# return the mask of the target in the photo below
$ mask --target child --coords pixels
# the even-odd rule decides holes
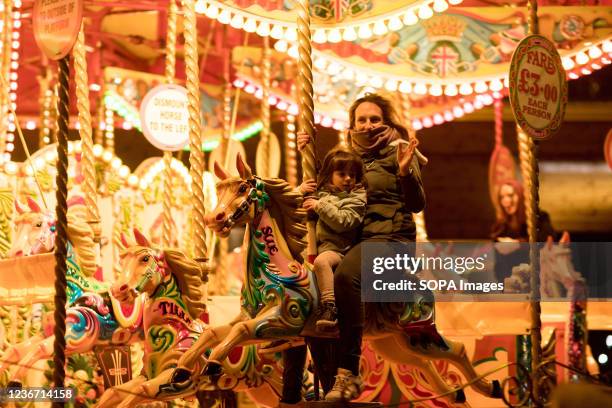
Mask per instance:
[[[306,197],[303,205],[305,209],[315,211],[318,215],[318,220],[316,228],[318,255],[314,262],[314,269],[320,292],[320,300],[316,324],[318,331],[333,328],[337,323],[334,289],[333,271],[354,243],[365,214],[366,200],[366,192],[363,185],[364,175],[362,160],[354,153],[343,147],[336,147],[325,156],[320,174],[320,179],[316,186],[316,197]],[[302,193],[315,193],[315,183],[309,179],[300,186]]]

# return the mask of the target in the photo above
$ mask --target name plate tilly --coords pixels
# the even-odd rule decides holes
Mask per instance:
[[[536,139],[545,139],[558,131],[563,121],[567,100],[567,89],[566,74],[559,55],[553,43],[541,35],[532,35],[523,39],[517,47],[512,57],[509,76],[510,101],[515,118],[518,124],[527,134]]]
[[[58,60],[66,56],[71,50],[77,38],[81,25],[83,10],[83,4],[82,0],[39,0],[35,2],[33,10],[33,28],[35,40],[38,46],[49,59]]]
[[[166,84],[157,86],[148,92],[141,105],[140,114],[142,129],[145,136],[154,146],[164,151],[176,151],[181,149],[189,142],[189,123],[188,100],[187,90],[182,86],[171,84]]]

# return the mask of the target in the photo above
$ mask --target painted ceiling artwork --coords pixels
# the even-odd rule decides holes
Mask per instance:
[[[354,80],[332,77],[329,73],[318,68],[316,63],[313,68],[315,111],[315,121],[323,126],[344,129],[348,122],[347,112],[351,102],[366,92],[374,91],[370,85],[358,85]],[[406,95],[410,106],[410,115],[414,118],[413,125],[417,130],[423,127],[428,127],[465,115],[493,102],[493,93],[451,96],[443,95],[433,96],[423,92]],[[293,91],[297,74],[296,62],[287,53],[271,52],[271,103],[281,110],[285,110],[293,114],[297,114],[297,102]],[[252,47],[236,47],[233,52],[233,61],[238,79],[234,82],[234,86],[242,88],[249,94],[261,95],[261,81],[262,52],[260,48]],[[398,92],[388,92],[391,97],[397,99],[397,105],[402,107],[405,103]]]
[[[141,103],[147,92],[154,87],[165,82],[165,77],[157,75],[117,68],[105,68],[105,96],[107,105],[126,120],[132,123],[135,128],[140,129],[140,120],[138,111]],[[217,85],[200,84],[200,106],[205,142],[218,139],[221,133],[223,125],[223,86]],[[260,103],[256,98],[248,96],[242,97],[239,105],[236,128],[240,130],[246,128],[260,117]]]
[[[527,35],[527,12],[525,8],[453,8],[442,15],[438,15],[392,32],[367,39],[358,39],[353,42],[361,48],[349,56],[339,50],[340,46],[330,47],[314,54],[332,62],[339,63],[346,69],[360,70],[389,79],[448,84],[474,83],[480,80],[504,78],[507,74],[510,59],[518,42]],[[566,7],[541,7],[539,13],[540,33],[553,41],[566,61],[573,59],[581,52],[587,51],[594,46],[604,46],[612,34],[612,8]],[[592,53],[600,58],[611,50],[601,50]]]

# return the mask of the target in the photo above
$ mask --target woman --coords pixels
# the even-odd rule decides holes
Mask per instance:
[[[329,401],[348,400],[358,397],[363,387],[359,372],[364,313],[361,297],[361,249],[364,242],[396,242],[415,241],[417,230],[411,213],[422,211],[425,205],[425,198],[418,161],[413,159],[418,141],[409,138],[407,129],[400,123],[391,102],[378,94],[367,94],[354,102],[349,111],[350,126],[349,133],[350,146],[364,161],[367,198],[366,211],[359,243],[348,251],[334,273],[339,320],[340,338],[338,342],[338,368],[334,385],[324,398]],[[300,133],[297,140],[300,151],[309,141],[309,135]]]
[[[492,228],[491,237],[496,243],[496,265],[495,270],[497,281],[503,283],[505,278],[511,277],[512,268],[522,263],[529,263],[529,248],[521,248],[519,243],[529,241],[524,203],[524,197],[523,188],[517,180],[507,180],[500,184],[497,197],[498,213],[496,222]],[[545,242],[550,234],[554,239],[555,233],[548,214],[542,211],[539,218],[539,225],[537,237],[537,242]]]

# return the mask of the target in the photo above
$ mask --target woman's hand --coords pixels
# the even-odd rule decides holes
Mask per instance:
[[[410,174],[410,163],[414,156],[416,147],[418,146],[418,140],[415,138],[411,138],[408,143],[399,143],[397,149],[397,158],[400,176],[406,176]]]
[[[319,200],[315,198],[311,197],[307,197],[304,201],[302,205],[302,207],[309,211],[312,210],[313,212],[316,208],[318,204]]]
[[[309,135],[305,132],[297,132],[296,136],[297,148],[300,153],[311,140]]]
[[[312,179],[309,179],[305,181],[299,186],[299,190],[303,195],[313,193],[317,190],[316,189],[317,183]]]

